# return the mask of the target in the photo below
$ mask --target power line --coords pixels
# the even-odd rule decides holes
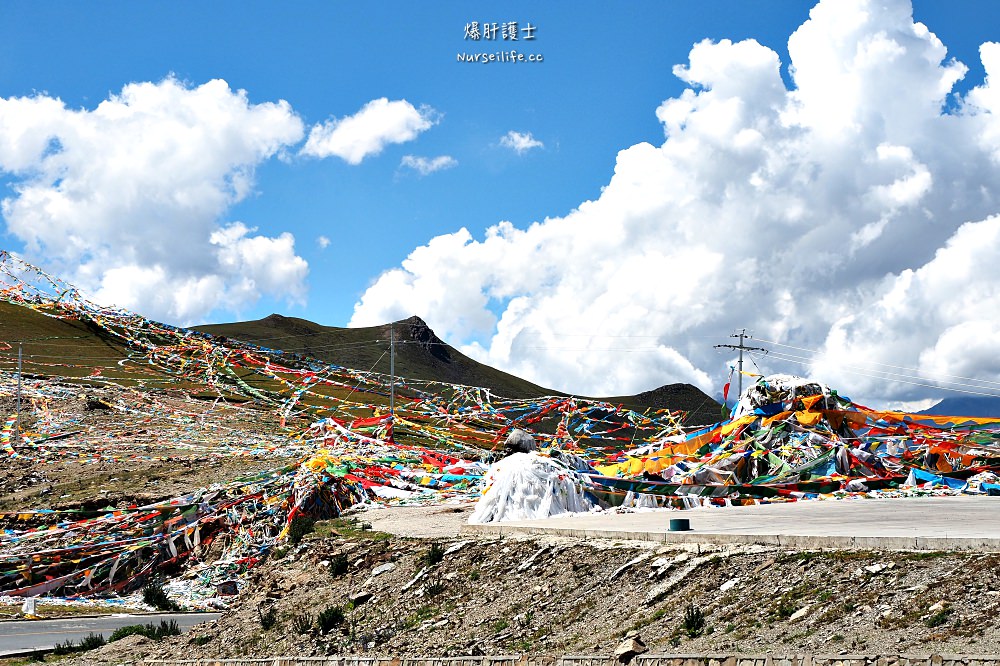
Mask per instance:
[[[911,376],[870,369],[864,369],[841,363],[838,367],[849,373],[877,380],[895,382],[947,391],[956,392],[987,397],[1000,397],[999,393],[990,393],[982,391],[970,390],[972,388],[977,388],[989,390],[990,387],[983,387],[971,385],[959,384],[961,386],[969,386],[970,389],[957,388],[941,384],[933,384],[903,378]],[[809,358],[773,351],[769,354],[774,358],[807,366],[813,361]]]
[[[733,338],[739,338],[739,345],[725,344],[718,344],[713,346],[716,348],[726,348],[735,350],[739,350],[738,373],[738,395],[742,396],[743,359],[743,351],[760,351],[766,354],[768,350],[758,347],[744,346],[744,339],[751,336],[746,335],[746,329],[744,328],[736,333],[729,335]]]
[[[773,341],[758,339],[762,343],[808,352],[817,355],[823,355],[822,351],[790,345]],[[1000,382],[988,380],[982,380],[971,377],[955,375],[944,373],[937,373],[936,376],[953,378],[995,385],[1000,389]],[[920,374],[920,369],[906,366],[901,366],[874,361],[870,361],[869,364],[879,366],[908,371]]]
[[[838,363],[838,367],[858,371],[858,373],[879,373],[870,377],[884,379],[892,379],[903,378],[928,381],[934,377],[929,378],[921,374],[907,374],[842,363]],[[949,384],[971,388],[993,390],[998,388],[997,382],[968,378],[973,382],[977,382],[972,384],[961,382],[939,381],[936,385]],[[816,362],[814,358],[778,351],[771,351],[774,357],[804,364]],[[980,384],[987,384],[986,387]]]

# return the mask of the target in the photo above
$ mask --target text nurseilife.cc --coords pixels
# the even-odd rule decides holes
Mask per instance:
[[[508,21],[501,22],[489,21],[471,21],[464,24],[463,40],[476,42],[483,41],[491,42],[498,41],[511,42],[532,41],[536,40],[538,27],[530,22]],[[543,62],[544,56],[539,53],[526,53],[520,52],[515,49],[507,49],[494,52],[457,52],[457,62],[494,63]]]

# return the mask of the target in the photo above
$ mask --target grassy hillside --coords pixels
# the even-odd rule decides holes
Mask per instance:
[[[96,325],[78,320],[53,318],[26,307],[0,301],[0,369],[16,369],[17,341],[23,341],[23,368],[26,376],[39,375],[87,378],[99,371],[104,378],[129,384],[142,378],[148,386],[178,385],[176,378],[167,378],[143,363],[118,364],[128,353],[121,341]],[[349,368],[389,374],[390,325],[362,328],[343,328],[324,326],[302,319],[273,314],[261,320],[224,324],[199,326],[195,329],[223,338],[231,338],[290,353],[306,355]],[[489,388],[495,395],[510,398],[528,398],[546,395],[565,395],[559,391],[549,389],[475,361],[444,342],[417,316],[391,324],[396,346],[395,368],[396,376]],[[650,408],[682,410],[692,413],[686,425],[707,424],[719,420],[719,404],[695,387],[685,384],[672,384],[633,396],[617,396],[601,399],[639,411]]]
[[[347,328],[324,326],[302,319],[273,314],[263,319],[234,323],[196,326],[196,330],[290,352],[306,354],[341,366],[389,374],[390,326]],[[395,369],[397,375],[417,379],[485,387],[502,397],[519,398],[566,394],[549,389],[475,361],[444,342],[417,316],[392,324],[396,346]],[[696,387],[686,384],[672,384],[634,396],[615,396],[605,400],[634,409],[660,408],[679,409],[691,412],[688,425],[712,423],[719,420],[720,405]]]
[[[306,320],[273,314],[260,320],[227,324],[196,326],[195,330],[310,356],[345,367],[390,374],[390,325],[361,328],[343,328],[322,326]],[[485,387],[504,397],[527,397],[552,394],[550,390],[472,360],[445,343],[417,316],[391,324],[396,343],[395,358],[395,375],[409,378]]]
[[[89,376],[95,369],[99,369],[108,376],[122,377],[130,374],[115,365],[127,355],[123,345],[97,327],[78,321],[58,319],[46,316],[32,309],[0,301],[0,368],[11,371],[17,367],[18,342],[22,340],[23,358],[23,370],[25,374],[58,375],[77,377]]]

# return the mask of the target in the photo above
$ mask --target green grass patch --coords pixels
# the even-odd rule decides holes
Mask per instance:
[[[318,614],[316,622],[318,628],[320,632],[325,634],[342,625],[346,619],[346,611],[344,607],[332,605],[326,608]]]
[[[356,518],[348,518],[340,517],[326,520],[317,521],[314,526],[316,536],[320,538],[341,537],[351,539],[387,540],[393,538],[390,534],[373,530],[370,523],[361,521]]]
[[[413,613],[404,618],[403,622],[403,626],[408,629],[414,628],[424,621],[433,618],[436,612],[437,612],[435,607],[430,605],[425,605],[420,607]]]
[[[950,608],[944,608],[934,613],[924,620],[925,625],[930,628],[934,628],[946,624],[954,611]]]
[[[307,612],[300,612],[291,616],[291,626],[294,632],[301,635],[309,633],[313,628],[315,620],[315,616]]]
[[[936,559],[955,554],[944,551],[929,551],[927,552],[913,552],[904,554],[903,559],[910,561],[920,561]]]

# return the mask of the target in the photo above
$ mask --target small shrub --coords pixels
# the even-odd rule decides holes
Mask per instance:
[[[265,609],[263,604],[258,609],[258,613],[261,626],[264,631],[267,631],[273,628],[277,623],[277,610],[275,606],[271,605]]]
[[[477,581],[480,579],[481,575],[480,571],[477,569],[475,569],[470,572],[469,577],[471,581]]]
[[[329,569],[331,576],[335,577],[339,577],[344,575],[348,572],[349,566],[348,558],[346,554],[340,553],[331,558]]]
[[[782,620],[785,620],[791,617],[795,612],[795,607],[791,605],[784,600],[782,600],[779,604],[774,613],[776,617]]]
[[[507,619],[501,618],[494,622],[491,628],[495,634],[503,631],[509,627],[509,623]]]
[[[160,582],[154,581],[146,585],[142,590],[143,601],[147,604],[161,611],[180,611],[179,605],[168,597]]]
[[[94,633],[90,633],[77,644],[70,639],[63,643],[56,643],[53,650],[53,654],[61,656],[94,649],[104,646],[107,643],[102,635]]]
[[[424,554],[422,558],[423,563],[428,566],[433,566],[441,562],[444,558],[444,547],[437,543],[432,543],[429,549]]]
[[[90,633],[80,641],[79,648],[82,651],[86,651],[99,648],[107,644],[102,634]]]
[[[345,609],[339,606],[331,605],[319,613],[316,621],[318,629],[324,634],[341,625],[346,619]]]
[[[159,640],[165,637],[170,636],[180,635],[181,631],[176,621],[161,621],[158,626],[152,623],[144,624],[128,625],[120,627],[113,632],[107,642],[114,642],[131,635],[140,635],[153,640]]]
[[[439,578],[435,578],[430,580],[425,587],[425,593],[430,597],[436,596],[445,591],[446,587],[445,583]]]
[[[197,636],[191,639],[191,643],[197,646],[204,646],[212,640],[212,636],[207,634]]]
[[[302,540],[305,535],[312,533],[315,529],[315,521],[311,518],[302,515],[294,517],[289,526],[288,537],[289,544],[298,545]]]
[[[108,639],[108,642],[114,642],[122,639],[128,636],[135,635],[146,635],[146,626],[137,624],[138,625],[127,625],[115,629]]]
[[[693,638],[699,636],[703,632],[705,625],[705,618],[703,613],[698,607],[693,604],[688,604],[685,610],[683,620],[683,630],[689,637]]]
[[[156,628],[154,637],[156,640],[169,636],[181,635],[181,631],[179,626],[175,620],[161,621],[159,627]]]
[[[928,617],[924,622],[925,625],[930,628],[934,628],[942,625],[946,623],[953,612],[953,610],[949,608],[945,608]]]
[[[304,634],[308,633],[312,630],[315,619],[313,615],[305,612],[295,614],[291,618],[292,630],[299,634]]]

